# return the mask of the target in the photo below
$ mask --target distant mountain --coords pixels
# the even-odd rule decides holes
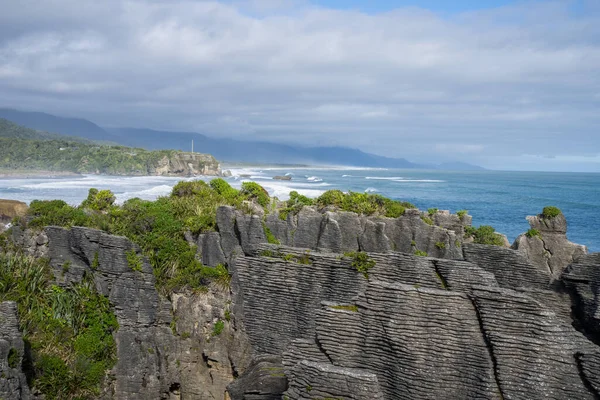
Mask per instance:
[[[60,117],[40,112],[27,112],[4,108],[0,108],[0,117],[29,128],[54,133],[79,137],[92,140],[97,140],[110,141],[109,134],[103,129],[97,125],[85,119]]]
[[[387,168],[417,168],[422,167],[404,159],[389,158],[366,153],[360,150],[342,147],[304,147],[258,141],[248,141],[212,138],[201,134],[190,132],[174,132],[132,128],[107,129],[113,140],[129,146],[151,149],[158,149],[166,147],[189,151],[193,139],[195,151],[208,153],[223,161],[266,163],[337,165],[345,165]]]
[[[482,171],[487,170],[480,166],[462,162],[446,162],[436,166],[436,170],[437,169],[452,171]]]
[[[342,147],[304,147],[261,141],[248,141],[216,138],[193,132],[176,132],[134,128],[103,128],[85,119],[60,117],[40,112],[26,112],[0,107],[0,117],[34,129],[80,137],[97,141],[102,141],[151,150],[173,149],[190,152],[193,139],[195,152],[209,153],[221,161],[259,163],[339,165],[387,168],[426,168],[468,170],[480,169],[481,168],[464,163],[447,163],[436,166],[413,163],[403,158],[390,158],[367,153],[357,149]]]
[[[40,130],[33,129],[23,126],[17,124],[4,118],[0,118],[0,137],[3,138],[30,140],[43,140],[41,141],[56,140],[69,141],[89,144],[93,144],[95,142],[79,137],[71,136],[54,133],[51,133]]]

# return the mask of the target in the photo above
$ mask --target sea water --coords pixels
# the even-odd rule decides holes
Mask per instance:
[[[600,174],[589,173],[519,172],[495,171],[457,172],[414,170],[307,167],[265,167],[230,168],[234,176],[226,179],[235,187],[240,187],[243,181],[252,180],[264,186],[272,196],[285,200],[292,189],[310,197],[317,197],[326,190],[335,189],[346,191],[377,193],[387,197],[411,202],[421,209],[436,208],[453,212],[466,208],[473,217],[473,226],[490,225],[508,236],[511,242],[521,233],[525,232],[529,227],[525,217],[539,213],[545,205],[553,205],[561,208],[568,221],[568,236],[570,240],[588,246],[590,251],[600,251]],[[179,181],[196,178],[152,177],[121,177],[90,175],[81,177],[26,179],[0,179],[0,198],[20,200],[27,202],[36,199],[61,199],[76,206],[86,197],[89,188],[110,189],[115,193],[118,203],[136,197],[150,200],[170,193],[172,187]],[[273,176],[286,175],[291,177],[291,181],[273,180]]]

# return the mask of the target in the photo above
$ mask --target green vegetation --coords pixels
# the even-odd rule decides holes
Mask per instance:
[[[241,189],[241,193],[249,198],[254,200],[263,207],[267,207],[270,202],[270,197],[267,191],[261,186],[255,182],[243,182]]]
[[[102,190],[98,191],[97,189],[93,188],[89,190],[87,199],[82,202],[82,208],[88,208],[92,210],[99,211],[106,211],[112,206],[116,199],[112,192],[109,190]]]
[[[286,203],[285,207],[279,211],[279,218],[285,221],[290,213],[294,214],[298,214],[304,206],[309,206],[314,204],[313,200],[305,196],[301,195],[296,191],[291,191],[289,200]]]
[[[478,228],[470,227],[465,227],[465,238],[473,237],[474,243],[500,246],[504,246],[504,241],[501,235],[497,234],[494,228],[490,226],[483,225]]]
[[[219,319],[214,325],[213,327],[212,336],[217,336],[221,334],[224,328],[224,321],[223,321]]]
[[[460,210],[456,212],[457,216],[462,220],[462,219],[466,214],[467,216],[468,211],[469,210]]]
[[[264,221],[263,224],[262,222],[264,232],[268,243],[273,244],[280,244],[280,241],[276,238],[268,227]]]
[[[438,208],[429,208],[428,210],[428,214],[430,215],[434,215],[439,211]]]
[[[424,216],[421,216],[422,221],[429,225],[433,225],[434,224],[432,219],[428,217]]]
[[[348,252],[343,255],[353,259],[351,265],[354,268],[365,276],[365,278],[368,278],[368,274],[369,270],[375,266],[376,264],[374,260],[370,258],[366,252]]]
[[[100,393],[101,384],[116,361],[116,348],[112,333],[119,328],[107,298],[96,293],[90,277],[85,277],[82,283],[63,288],[51,284],[52,276],[47,261],[34,259],[18,254],[0,254],[0,301],[11,300],[17,302],[20,327],[31,350],[24,363],[30,366],[26,370],[30,383],[49,400],[56,399],[85,399],[96,398]],[[12,357],[9,353],[9,363],[17,366],[19,356],[15,350]]]
[[[183,233],[187,230],[195,234],[216,230],[216,209],[222,205],[231,205],[243,209],[243,202],[253,198],[253,194],[233,189],[223,179],[217,179],[210,184],[200,181],[180,182],[174,187],[170,196],[160,198],[155,201],[146,201],[136,198],[128,200],[121,206],[115,205],[110,199],[114,196],[108,191],[90,190],[88,197],[79,207],[70,206],[63,201],[33,201],[29,210],[29,227],[39,227],[54,225],[67,227],[76,226],[84,226],[103,230],[111,234],[126,236],[140,247],[152,266],[157,280],[157,287],[165,294],[178,289],[200,290],[213,280],[227,285],[229,276],[225,267],[211,268],[203,266],[196,258],[196,248],[188,244]],[[136,259],[141,255],[128,254],[128,263],[133,270],[141,269],[141,259]],[[93,268],[97,268],[97,262],[92,261]]]
[[[20,361],[20,357],[18,351],[14,348],[10,348],[7,359],[8,364],[10,368],[14,369],[19,367]]]
[[[542,213],[542,217],[546,219],[551,219],[556,217],[563,213],[562,212],[562,211],[558,208],[554,206],[546,206],[548,207],[544,207]]]
[[[332,305],[328,308],[339,310],[342,310],[354,312],[358,312],[358,307],[355,305]]]
[[[441,250],[441,249],[445,249],[446,247],[445,243],[441,242],[436,242],[435,245],[437,248]]]
[[[531,238],[536,237],[536,236],[541,238],[541,234],[538,230],[534,229],[530,229],[524,234],[528,237]]]
[[[139,256],[138,255],[134,249],[131,250],[126,252],[126,256],[128,265],[132,270],[138,272],[142,272],[143,261],[141,257]]]
[[[376,194],[359,193],[353,192],[344,193],[339,190],[329,190],[316,199],[315,204],[320,207],[334,206],[339,209],[365,215],[376,215],[396,218],[404,214],[406,208],[416,208],[413,204],[406,202],[395,201]]]
[[[423,257],[427,257],[428,255],[428,253],[424,251],[419,250],[415,250],[414,255]]]

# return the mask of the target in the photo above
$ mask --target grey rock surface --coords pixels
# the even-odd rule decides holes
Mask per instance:
[[[559,279],[565,267],[587,253],[587,249],[585,246],[576,244],[569,241],[566,236],[567,228],[567,223],[564,215],[560,214],[559,216],[549,219],[540,215],[526,217],[531,227],[539,232],[539,236],[528,237],[527,235],[523,234],[518,237],[511,247],[524,253],[529,260],[541,270],[550,274],[553,279]]]
[[[15,302],[6,301],[0,303],[0,399],[15,399],[28,400],[33,398],[30,392],[22,366],[25,348],[22,336],[19,327],[17,312],[17,306]]]
[[[571,296],[573,308],[573,314],[577,324],[580,329],[593,338],[596,343],[600,345],[600,253],[595,253],[579,258],[576,263],[569,265],[564,271],[562,278]]]

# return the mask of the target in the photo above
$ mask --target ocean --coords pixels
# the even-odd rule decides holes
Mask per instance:
[[[588,246],[589,251],[600,251],[600,173],[517,172],[499,171],[450,172],[444,171],[354,168],[259,166],[246,167],[224,166],[232,171],[233,176],[226,179],[235,187],[239,187],[244,180],[253,180],[264,186],[272,196],[285,200],[292,189],[310,197],[317,197],[326,190],[337,189],[348,191],[376,193],[395,199],[409,201],[421,209],[436,208],[453,212],[466,208],[473,217],[473,225],[491,225],[499,232],[506,234],[511,242],[521,233],[525,232],[529,227],[525,217],[539,213],[545,205],[553,205],[561,208],[568,221],[568,236],[571,241]],[[89,175],[75,178],[0,179],[0,198],[29,202],[35,199],[62,199],[70,204],[77,205],[86,197],[89,188],[110,189],[115,193],[118,203],[136,197],[150,200],[170,193],[171,189],[178,181],[191,179],[164,177],[122,177]],[[291,181],[272,180],[276,175],[288,175],[292,177]]]

